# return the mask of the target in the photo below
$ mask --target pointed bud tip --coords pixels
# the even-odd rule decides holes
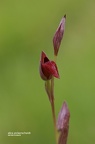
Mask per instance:
[[[43,52],[42,50],[41,55],[45,57],[46,55],[44,51]]]
[[[66,14],[65,13],[64,18],[66,18]]]

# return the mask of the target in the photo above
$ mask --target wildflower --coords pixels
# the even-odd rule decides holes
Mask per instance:
[[[44,52],[42,51],[41,55],[40,66],[40,75],[43,80],[50,80],[52,77],[53,76],[57,78],[59,78],[59,75],[56,63],[54,61],[50,61]]]

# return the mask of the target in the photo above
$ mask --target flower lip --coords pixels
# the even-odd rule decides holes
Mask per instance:
[[[52,77],[53,76],[57,78],[59,78],[59,75],[56,63],[54,61],[50,61],[44,52],[42,51],[41,55],[40,66],[40,75],[43,80],[50,80]]]
[[[66,14],[65,13],[64,18],[66,18]]]

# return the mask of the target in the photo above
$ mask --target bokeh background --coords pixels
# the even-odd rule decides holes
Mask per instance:
[[[52,118],[50,106],[46,93],[44,89],[44,81],[42,81],[39,75],[39,66],[40,54],[42,50],[45,51],[50,59],[53,59],[53,50],[52,39],[56,29],[62,17],[65,13],[67,14],[65,34],[61,45],[57,61],[58,66],[60,75],[60,80],[55,79],[55,94],[56,114],[56,118],[64,100],[66,100],[68,104],[71,113],[69,135],[68,140],[68,144],[91,144],[95,143],[95,1],[93,0],[71,0],[50,0],[46,1],[42,0],[37,1],[35,0],[13,0],[3,0],[5,1],[0,0],[0,143],[3,144],[55,144],[55,139]],[[8,137],[8,132],[31,132],[31,135],[23,135],[20,137]]]

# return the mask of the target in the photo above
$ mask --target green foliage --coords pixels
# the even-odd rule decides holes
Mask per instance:
[[[57,115],[60,109],[64,99],[67,100],[68,104],[71,114],[69,134],[68,140],[68,144],[93,144],[95,141],[95,103],[95,50],[95,9],[94,7],[95,3],[93,0],[89,1],[84,0],[76,1],[64,0],[54,1],[43,1],[45,0],[37,1],[30,0],[24,1],[0,1],[0,143],[5,144],[40,144],[47,144],[54,143],[53,122],[50,114],[51,112],[50,107],[47,96],[44,89],[44,82],[40,79],[39,72],[39,67],[40,53],[43,49],[52,60],[53,56],[53,48],[52,39],[55,31],[63,15],[66,13],[67,17],[66,22],[66,27],[64,37],[60,49],[58,56],[58,64],[60,76],[60,80],[55,80],[55,99]],[[7,137],[9,131],[18,132],[23,131],[21,132],[27,131],[31,132],[31,135],[23,135],[20,137]]]

